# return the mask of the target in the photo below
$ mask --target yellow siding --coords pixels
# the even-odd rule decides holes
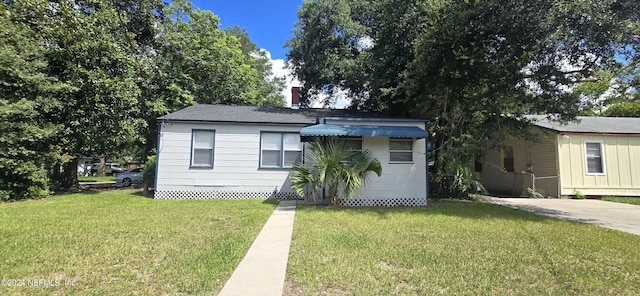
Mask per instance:
[[[532,175],[522,172],[531,172],[537,177],[557,176],[556,154],[554,138],[544,135],[540,142],[535,145],[519,139],[510,139],[505,142],[505,146],[512,146],[514,154],[514,172],[504,172],[502,169],[503,162],[500,150],[492,149],[487,152],[486,160],[483,164],[483,171],[478,173],[481,181],[487,190],[494,193],[516,196],[527,196],[527,187],[532,187]],[[557,196],[557,178],[553,178],[540,180],[536,180],[536,189],[545,195]]]
[[[585,195],[605,195],[640,196],[640,136],[580,134],[567,134],[565,135],[557,135],[559,154],[559,163],[562,180],[562,195],[575,195],[577,191]],[[586,153],[585,142],[603,142],[604,175],[587,174],[586,161]]]
[[[555,134],[545,134],[541,140],[535,144],[529,144],[529,161],[532,165],[532,169],[531,171],[537,179],[535,182],[535,187],[537,191],[546,196],[558,197],[558,173],[556,141]]]

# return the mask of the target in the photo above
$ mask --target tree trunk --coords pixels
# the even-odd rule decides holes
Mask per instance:
[[[105,176],[105,171],[106,157],[103,153],[101,156],[100,154],[98,166],[96,173],[96,176],[103,177]]]
[[[73,158],[70,162],[64,163],[55,163],[52,168],[52,174],[51,178],[53,183],[54,190],[68,190],[72,188],[77,188],[78,186],[77,170],[78,158]]]

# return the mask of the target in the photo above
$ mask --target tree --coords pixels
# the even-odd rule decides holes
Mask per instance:
[[[38,28],[43,28],[44,11],[40,10],[33,10],[29,18],[6,3],[0,1],[0,32],[11,32],[0,34],[0,200],[45,197],[48,193],[48,184],[47,171],[42,165],[48,160],[65,160],[65,156],[59,153],[60,147],[54,140],[61,127],[58,123],[47,121],[45,116],[59,105],[56,97],[66,95],[71,88],[45,72],[48,62],[42,57],[47,48],[41,43],[32,41],[38,38]]]
[[[262,95],[262,99],[258,104],[265,106],[284,106],[284,96],[281,94],[285,86],[285,82],[284,78],[275,76],[270,59],[264,50],[260,49],[250,38],[246,30],[237,26],[229,27],[224,30],[227,35],[235,38],[239,43],[242,52],[245,58],[245,62],[257,70],[259,78],[253,87]]]
[[[606,116],[619,117],[640,117],[640,65],[639,67],[640,59],[625,60],[625,65],[621,71],[622,75],[618,75],[612,83],[616,85],[615,91],[610,91],[611,89],[606,90],[614,93],[604,102],[607,109],[602,114]]]
[[[351,97],[365,96],[367,89],[367,72],[364,67],[368,66],[365,52],[361,46],[361,40],[370,34],[370,29],[361,23],[368,19],[367,14],[372,7],[367,1],[322,0],[305,2],[298,13],[299,21],[295,24],[294,37],[285,44],[292,49],[287,55],[296,75],[303,83],[301,102],[303,106],[309,105],[311,99],[325,93],[333,95],[335,91],[341,89],[348,90]]]
[[[0,166],[2,170],[0,184],[1,198],[39,197],[46,194],[49,183],[56,189],[66,189],[77,185],[77,159],[80,154],[100,155],[102,165],[105,160],[126,151],[136,151],[143,160],[156,144],[157,117],[196,103],[213,103],[259,105],[283,105],[281,80],[272,77],[268,63],[262,57],[243,52],[243,44],[256,46],[244,34],[227,34],[218,27],[218,19],[212,12],[197,10],[187,1],[177,0],[168,5],[161,0],[23,1],[0,1],[0,119]]]
[[[285,103],[281,92],[284,86],[282,79],[271,77],[271,67],[262,55],[253,56],[257,48],[242,29],[230,29],[226,32],[220,29],[218,17],[209,11],[195,9],[189,1],[177,0],[164,9],[158,24],[159,30],[155,47],[148,50],[148,66],[142,72],[142,96],[140,102],[140,117],[145,120],[142,134],[145,156],[156,146],[157,128],[156,118],[197,103],[269,106],[281,106]]]
[[[292,188],[301,196],[305,196],[305,187],[310,186],[312,190],[312,194],[315,200],[321,199],[321,194],[326,188],[327,200],[330,205],[337,205],[340,188],[346,198],[350,198],[366,183],[366,179],[369,172],[374,172],[380,177],[382,173],[382,168],[380,162],[367,150],[360,152],[356,152],[348,150],[347,146],[340,142],[334,141],[321,141],[319,140],[312,143],[311,149],[308,155],[308,159],[311,164],[307,165],[300,163],[294,165],[290,179]]]
[[[301,8],[293,39],[287,43],[291,48],[288,58],[305,87],[304,94],[309,97],[338,88],[346,90],[354,99],[352,107],[384,111],[393,115],[431,118],[431,140],[434,144],[435,172],[431,188],[447,191],[436,181],[449,179],[445,164],[454,160],[467,164],[491,142],[498,143],[509,135],[526,136],[524,114],[547,114],[554,119],[564,121],[573,119],[585,106],[584,97],[572,92],[575,86],[594,79],[599,71],[618,71],[621,67],[617,58],[623,54],[632,60],[638,58],[638,25],[640,9],[634,1],[587,1],[569,2],[548,0],[528,1],[439,1],[421,0],[411,1],[389,0],[367,1],[320,0],[307,2]],[[370,46],[362,46],[362,40],[370,39]]]

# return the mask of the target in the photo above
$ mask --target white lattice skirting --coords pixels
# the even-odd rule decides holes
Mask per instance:
[[[271,199],[284,199],[299,200],[304,198],[292,192],[250,192],[228,191],[156,191],[154,195],[154,199]],[[380,206],[385,207],[406,206],[411,207],[426,206],[427,202],[425,198],[393,198],[389,199],[361,198],[356,198],[352,199],[339,199],[339,206],[353,207],[368,206]]]
[[[304,199],[294,192],[275,192],[257,191],[253,192],[225,191],[157,191],[153,194],[155,199],[267,199],[271,198],[276,199]]]
[[[339,199],[339,205],[344,206],[350,207],[373,206],[391,207],[402,206],[415,207],[422,206],[426,206],[427,202],[425,198],[402,198],[380,199],[355,198],[353,199]]]

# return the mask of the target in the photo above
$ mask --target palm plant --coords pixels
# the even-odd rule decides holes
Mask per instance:
[[[304,196],[304,190],[307,185],[310,186],[314,200],[320,199],[320,194],[326,190],[327,196],[327,200],[330,205],[337,205],[339,190],[340,188],[346,198],[350,198],[366,183],[368,172],[374,172],[380,177],[382,172],[382,167],[378,159],[368,150],[358,151],[350,151],[344,143],[333,140],[329,141],[316,141],[312,143],[310,151],[308,155],[309,165],[298,163],[292,169],[292,175],[290,176],[291,186],[299,195]]]

